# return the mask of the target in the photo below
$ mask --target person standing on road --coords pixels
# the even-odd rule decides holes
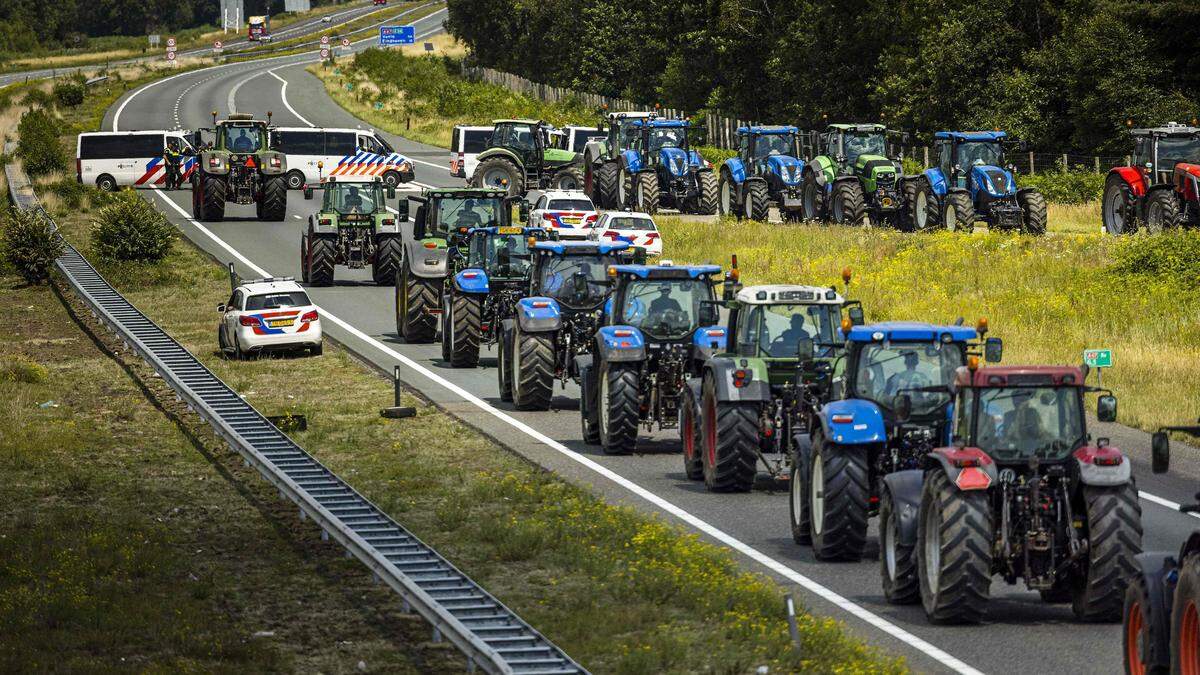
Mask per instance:
[[[182,161],[182,153],[178,139],[170,138],[167,142],[165,155],[166,171],[167,175],[166,182],[166,188],[169,190],[178,190],[181,186],[180,166]]]

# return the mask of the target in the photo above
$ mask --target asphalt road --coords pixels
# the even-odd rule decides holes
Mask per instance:
[[[576,387],[560,390],[550,412],[519,412],[498,400],[494,359],[487,353],[478,369],[460,370],[443,365],[437,345],[408,345],[394,333],[393,289],[372,286],[367,273],[338,268],[335,287],[308,289],[323,311],[325,332],[385,371],[399,364],[404,382],[457,416],[528,458],[577,482],[589,484],[608,499],[661,515],[735,551],[746,565],[797,587],[797,598],[814,611],[843,620],[852,632],[889,653],[904,655],[916,670],[931,672],[1020,672],[1089,673],[1121,671],[1120,626],[1076,624],[1068,605],[1044,605],[1035,593],[994,580],[989,620],[982,626],[950,627],[929,625],[920,607],[891,607],[882,597],[874,532],[864,561],[856,564],[816,563],[809,551],[790,542],[786,489],[762,481],[751,494],[714,495],[684,477],[673,431],[653,434],[634,456],[609,457],[580,441]],[[233,88],[238,111],[272,111],[279,125],[365,126],[328,99],[320,82],[302,69],[312,57],[301,56],[212,68],[178,76],[125,96],[107,115],[104,129],[195,127],[209,123],[209,110],[225,110]],[[190,219],[190,192],[145,193],[191,240],[222,262],[234,262],[242,276],[299,275],[299,240],[306,218],[317,206],[293,192],[285,221],[265,224],[254,220],[252,207],[229,206],[225,223],[199,223]],[[1174,474],[1154,477],[1148,470],[1148,435],[1115,424],[1092,429],[1132,455],[1142,500],[1146,550],[1176,549],[1198,521],[1172,510],[1171,504],[1190,501],[1200,473],[1196,450],[1178,447]],[[462,185],[448,176],[448,152],[384,133],[397,150],[416,160],[416,180],[423,185]],[[444,13],[417,22],[418,37],[438,30]]]

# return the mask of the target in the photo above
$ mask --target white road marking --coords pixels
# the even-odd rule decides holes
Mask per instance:
[[[324,319],[332,322],[384,354],[396,360],[495,418],[600,475],[700,531],[754,560],[765,567],[814,594],[949,668],[966,675],[983,675],[978,670],[932,644],[844,597],[814,580],[807,577],[694,515],[585,456],[574,451],[552,438],[496,408],[478,396],[449,381],[410,358],[366,334],[325,309],[318,307]],[[170,199],[163,197],[164,201],[207,237],[257,274],[270,278],[271,273],[257,265],[194,219]]]
[[[1179,511],[1180,504],[1171,501],[1143,491],[1139,491],[1138,494],[1141,499],[1175,511]],[[1193,512],[1185,514],[1196,518],[1200,518],[1200,513]]]
[[[288,82],[273,71],[286,66],[278,66],[277,68],[266,71],[270,75],[278,80],[282,83],[281,92],[281,97],[285,107],[297,118],[310,127],[316,126],[301,115],[291,106],[286,95]]]
[[[228,113],[236,113],[236,94],[244,84],[253,79],[262,75],[264,71],[257,71],[236,83],[230,90],[227,97],[227,107]]]
[[[293,214],[293,218],[298,219],[302,219],[302,216],[297,214]]]

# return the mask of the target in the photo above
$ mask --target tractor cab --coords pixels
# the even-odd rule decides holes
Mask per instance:
[[[1161,127],[1131,130],[1134,143],[1131,166],[1119,166],[1109,170],[1102,199],[1102,217],[1106,231],[1115,235],[1128,233],[1142,228],[1151,233],[1200,222],[1200,128],[1170,122]]]
[[[505,191],[472,188],[425,190],[421,196],[414,196],[407,198],[419,204],[414,217],[415,225],[414,236],[418,239],[429,237],[460,240],[470,229],[512,225],[511,200]],[[408,200],[401,200],[401,217],[408,217]]]
[[[948,229],[969,231],[977,220],[986,222],[990,228],[1041,234],[1046,229],[1045,199],[1034,187],[1019,188],[1015,178],[1015,167],[1005,164],[1005,145],[1011,142],[1004,131],[940,131],[935,133],[934,148],[937,162],[912,184],[914,223],[917,229],[923,229],[934,223],[941,223]]]
[[[741,288],[731,301],[723,303],[729,311],[729,333],[732,337],[728,351],[730,356],[763,361],[772,385],[793,381],[798,363],[832,355],[839,331],[844,298],[831,288],[799,285],[762,285]]]
[[[1176,165],[1182,163],[1200,163],[1200,128],[1172,123],[1168,123],[1162,127],[1132,130],[1131,135],[1134,140],[1134,149],[1132,155],[1132,165],[1145,176],[1151,176],[1150,183],[1172,183]]]
[[[626,156],[625,166],[637,171],[643,164],[666,167],[672,176],[678,178],[686,176],[690,167],[705,165],[698,153],[690,149],[688,133],[693,128],[688,120],[662,119],[635,120],[630,123],[627,139],[629,148],[622,153]]]
[[[672,343],[691,341],[698,327],[715,325],[718,318],[713,302],[715,298],[713,276],[722,272],[718,265],[675,266],[668,261],[656,265],[615,265],[609,267],[609,275],[615,279],[616,285],[606,313],[607,323],[611,326],[625,326],[637,329],[649,343]]]
[[[938,167],[953,187],[968,188],[973,192],[982,188],[992,193],[1007,194],[1015,191],[1015,185],[1011,180],[1011,175],[1003,168],[1005,159],[1002,143],[1007,136],[1004,131],[981,132],[961,132],[941,131],[935,133],[934,150]]]
[[[897,174],[900,168],[887,157],[889,131],[882,124],[832,124],[817,138],[820,154],[832,157],[838,164],[839,174],[869,175],[872,179],[879,177],[879,173]]]
[[[471,279],[482,279],[483,283],[526,283],[532,267],[532,258],[530,242],[545,238],[546,234],[544,229],[516,226],[490,226],[469,229],[465,235],[466,253],[463,263],[468,272],[460,272],[458,276],[470,272],[477,272]]]
[[[563,148],[563,136],[551,125],[541,120],[525,119],[494,120],[494,129],[486,149],[477,156],[479,164],[470,181],[476,187],[506,190],[510,196],[523,196],[527,190],[546,189],[575,190],[582,186],[582,173],[578,166],[580,154]]]
[[[550,298],[560,305],[560,310],[579,311],[593,311],[598,309],[609,295],[611,288],[607,275],[608,268],[626,261],[631,246],[626,242],[550,241],[538,241],[532,245],[533,263],[531,295]]]
[[[605,120],[607,143],[607,149],[613,156],[617,156],[623,151],[630,148],[632,144],[640,135],[639,130],[635,127],[635,123],[650,121],[657,118],[657,112],[620,112],[608,114]]]
[[[548,140],[552,126],[540,120],[520,119],[516,120],[497,120],[493,122],[494,127],[492,136],[488,143],[487,148],[504,148],[517,155],[525,166],[539,164],[543,152],[549,145]]]
[[[385,199],[395,199],[395,188],[383,186],[381,178],[360,181],[346,180],[339,181],[333,176],[322,181],[323,195],[320,215],[328,214],[336,218],[339,224],[366,224],[372,221],[375,215],[386,211]],[[305,198],[311,198],[311,187],[305,190]]]
[[[798,128],[791,126],[754,126],[738,128],[738,157],[751,175],[772,177],[789,186],[798,186],[802,176],[803,163],[799,158]]]

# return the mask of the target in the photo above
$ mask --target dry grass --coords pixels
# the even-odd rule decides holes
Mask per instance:
[[[31,59],[14,61],[9,64],[13,69],[32,69],[53,68],[63,66],[70,66],[89,63],[100,63],[108,61],[129,58],[141,55],[141,50],[112,50],[100,52],[90,52],[40,57],[35,59]]]
[[[1095,234],[1102,231],[1102,222],[1100,208],[1101,202],[1097,201],[1077,205],[1050,203],[1048,211],[1048,230],[1052,232],[1061,232]]]
[[[403,46],[398,49],[407,56],[419,56],[428,54],[458,58],[464,57],[467,51],[466,46],[453,37],[445,33],[441,33],[416,44]],[[430,43],[434,46],[430,52],[424,48],[425,43]]]

